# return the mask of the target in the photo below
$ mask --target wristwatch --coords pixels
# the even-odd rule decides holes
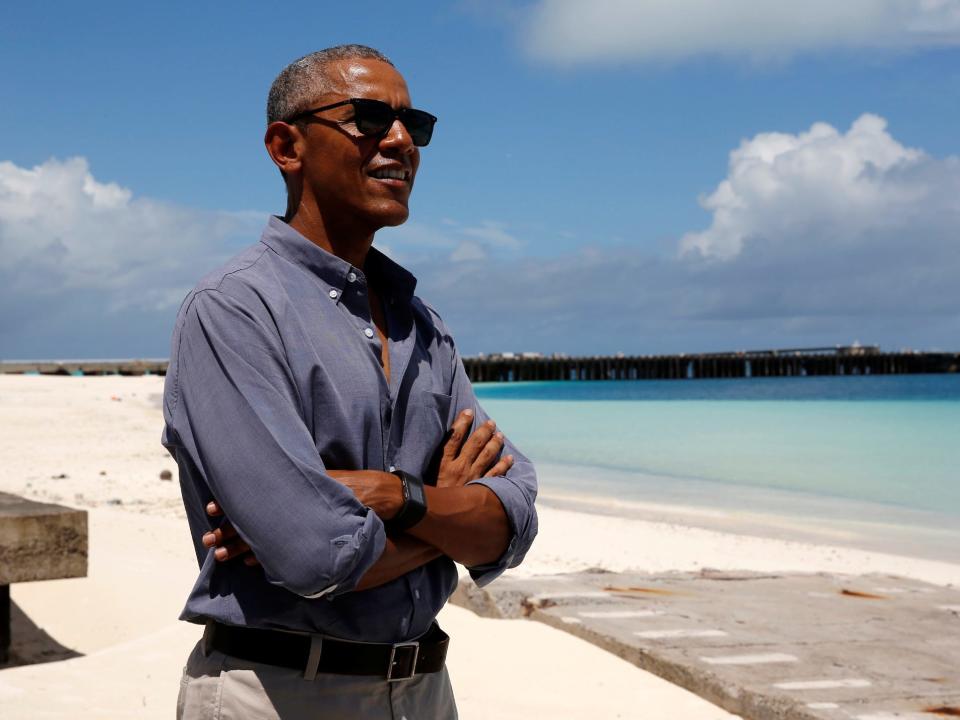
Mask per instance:
[[[416,525],[425,516],[427,509],[427,502],[422,479],[399,469],[392,472],[402,481],[403,497],[403,505],[394,517],[384,523],[386,529],[388,533],[402,532]]]

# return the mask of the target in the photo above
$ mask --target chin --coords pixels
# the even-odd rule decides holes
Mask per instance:
[[[405,206],[393,208],[379,214],[379,219],[381,226],[386,227],[398,226],[404,223],[409,218],[409,209]]]

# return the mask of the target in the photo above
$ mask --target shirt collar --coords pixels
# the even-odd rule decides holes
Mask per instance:
[[[289,261],[299,265],[333,288],[342,289],[350,273],[354,273],[361,279],[370,276],[376,280],[378,289],[392,300],[409,301],[412,297],[418,280],[411,273],[372,246],[367,255],[364,269],[356,268],[349,263],[319,247],[277,216],[271,216],[261,238],[261,242]]]

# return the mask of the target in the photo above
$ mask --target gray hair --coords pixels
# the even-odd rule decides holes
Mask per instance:
[[[331,62],[348,59],[372,59],[381,61],[395,67],[391,61],[381,52],[367,46],[356,44],[346,44],[332,47],[311,53],[296,60],[283,69],[273,82],[269,91],[266,109],[267,124],[289,118],[304,110],[308,109],[317,96],[329,92],[330,86],[329,79],[326,73],[326,66]]]

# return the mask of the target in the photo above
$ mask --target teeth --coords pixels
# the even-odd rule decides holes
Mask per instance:
[[[376,170],[371,173],[372,177],[380,179],[389,179],[406,180],[406,171],[397,169],[386,168]]]

